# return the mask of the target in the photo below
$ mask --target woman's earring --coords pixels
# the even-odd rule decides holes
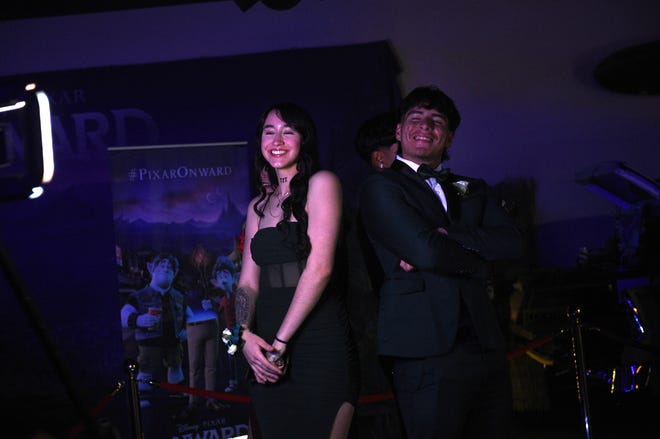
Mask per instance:
[[[380,162],[379,164],[379,168],[382,169],[384,168],[383,162]]]

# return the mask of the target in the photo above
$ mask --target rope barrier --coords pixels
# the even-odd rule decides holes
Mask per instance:
[[[91,414],[93,419],[95,419],[104,411],[111,401],[125,386],[125,382],[117,382],[115,389],[111,392],[107,394],[96,404],[92,410]],[[81,422],[72,427],[69,431],[68,437],[73,439],[79,436],[83,432],[84,428],[84,424]]]
[[[220,400],[245,404],[250,402],[249,396],[223,392],[216,392],[203,389],[188,387],[183,385],[157,381],[155,380],[145,380],[144,383],[164,389],[171,392],[189,394]],[[507,359],[512,359],[525,353],[529,355],[529,351],[539,347],[553,340],[556,336],[550,335],[533,341],[507,354]],[[110,393],[104,396],[95,406],[92,411],[93,418],[97,418],[105,409],[113,398],[126,386],[125,382],[119,382],[114,390]],[[379,402],[394,400],[394,394],[390,392],[385,393],[364,395],[358,397],[358,404],[364,405]],[[72,439],[75,438],[82,432],[84,427],[82,423],[78,423],[69,432],[68,438]]]
[[[145,380],[141,382],[173,392],[196,395],[213,399],[241,403],[250,403],[250,396],[222,392],[218,392],[189,387],[182,385],[152,380]],[[508,361],[525,354],[545,365],[551,365],[553,361],[545,359],[531,351],[554,340],[557,335],[551,334],[534,340],[505,354]],[[113,398],[126,387],[126,382],[119,382],[113,391],[102,398],[92,410],[92,418],[97,418],[105,409]],[[629,340],[597,327],[587,327],[585,328],[600,333],[605,336],[654,353],[659,353],[658,348]],[[360,405],[394,400],[394,393],[389,392],[384,393],[359,396],[358,401]],[[84,429],[83,423],[77,423],[69,432],[68,438],[75,439]]]
[[[170,383],[153,380],[145,380],[143,382],[172,392],[190,394],[218,400],[241,403],[250,403],[250,396],[242,395],[224,392],[217,392]],[[533,341],[507,354],[507,359],[512,359],[525,353],[541,346],[553,340],[556,336],[550,335]],[[364,395],[358,397],[358,404],[367,404],[385,401],[389,401],[394,399],[394,394],[390,392],[385,393]],[[94,408],[92,412],[93,416],[97,417],[105,408],[116,394],[123,389],[125,383],[121,382],[113,392],[105,396]],[[72,429],[69,435],[70,439],[76,437],[82,429],[82,424],[78,424]]]
[[[169,390],[174,392],[190,394],[201,396],[214,399],[243,403],[247,403],[251,400],[248,396],[222,392],[217,392],[201,389],[188,387],[182,385],[156,381],[152,380],[148,380],[149,384],[158,386],[166,390]]]
[[[506,357],[510,360],[548,343],[554,339],[556,335],[547,335],[549,336],[542,337],[531,342],[515,350],[508,353]]]
[[[217,392],[194,388],[176,384],[160,382],[149,379],[148,383],[170,391],[201,396],[214,399],[242,403],[250,403],[250,397],[248,396],[222,392]],[[363,404],[373,403],[382,401],[393,400],[394,398],[393,393],[380,393],[382,394],[363,395],[358,398],[358,403]]]
[[[556,335],[552,334],[535,340],[512,351],[507,354],[507,359],[510,360],[526,353],[528,356],[546,366],[553,364],[553,361],[542,356],[536,353],[530,351],[544,345],[556,338]],[[580,326],[589,331],[595,332],[620,343],[640,349],[655,354],[660,354],[660,349],[659,347],[643,343],[617,335],[611,331],[601,328],[587,325],[583,323]]]
[[[240,403],[250,403],[250,397],[245,395],[241,395],[223,392],[215,392],[202,389],[188,387],[182,385],[152,380],[145,380],[144,383],[170,391],[178,393],[192,394],[214,399]],[[95,406],[92,411],[93,418],[96,418],[104,411],[111,401],[125,386],[125,382],[120,382],[112,392],[104,396]],[[367,404],[385,401],[393,400],[395,396],[391,393],[381,393],[361,396],[357,399],[359,404]],[[68,437],[72,439],[78,437],[83,431],[84,427],[82,423],[79,423],[70,429]]]

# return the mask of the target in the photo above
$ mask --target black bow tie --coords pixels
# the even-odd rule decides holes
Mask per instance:
[[[421,164],[416,172],[424,179],[435,178],[438,183],[444,182],[448,178],[450,173],[448,168],[444,168],[444,167],[439,170],[435,170],[426,164]]]

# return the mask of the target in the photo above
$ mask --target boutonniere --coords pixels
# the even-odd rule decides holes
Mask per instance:
[[[465,197],[469,192],[469,181],[459,180],[458,181],[452,182],[452,185],[457,191],[460,196]]]

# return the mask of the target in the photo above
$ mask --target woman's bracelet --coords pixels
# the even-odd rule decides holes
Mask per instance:
[[[276,336],[275,335],[274,339],[279,342],[285,345],[289,343],[288,342],[283,340]]]

